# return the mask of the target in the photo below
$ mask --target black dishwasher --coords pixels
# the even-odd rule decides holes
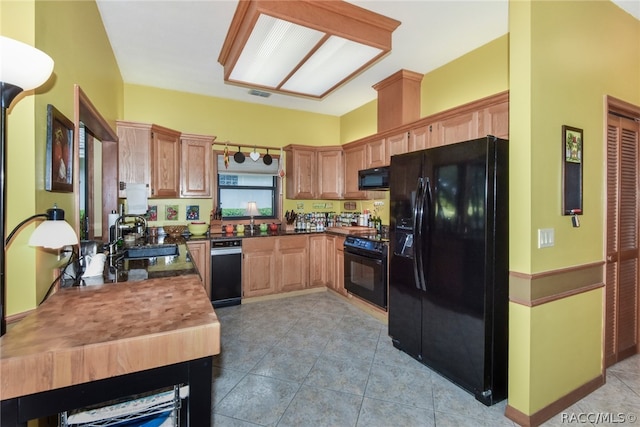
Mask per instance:
[[[241,304],[242,288],[242,243],[241,239],[211,240],[211,300],[213,307],[222,307]]]

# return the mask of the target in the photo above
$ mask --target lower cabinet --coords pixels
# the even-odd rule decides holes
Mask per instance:
[[[276,292],[276,245],[278,237],[264,237],[264,238],[243,239],[243,268],[242,283],[243,297],[252,297],[272,294]]]
[[[306,235],[302,236],[284,236],[276,238],[277,246],[276,261],[277,265],[276,269],[277,287],[277,292],[285,292],[304,289],[308,287],[309,281],[309,236]]]
[[[313,287],[328,287],[342,294],[347,294],[344,290],[344,255],[343,246],[345,237],[330,235],[322,233],[315,235],[284,236],[243,239],[243,297],[255,297],[306,289]]]
[[[347,294],[346,290],[344,286],[344,245],[345,237],[337,236],[335,238],[335,250],[334,255],[335,259],[335,263],[334,284],[332,288],[337,292],[343,295]]]
[[[207,239],[204,240],[192,241],[187,241],[187,247],[191,257],[192,262],[194,263],[199,273],[208,296],[211,297],[210,263],[210,241]]]

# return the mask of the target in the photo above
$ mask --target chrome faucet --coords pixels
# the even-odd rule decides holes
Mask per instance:
[[[127,214],[121,216],[116,220],[114,225],[115,229],[115,240],[117,241],[123,238],[125,229],[126,231],[138,233],[141,237],[145,236],[147,227],[147,222],[145,217],[140,215]],[[127,219],[129,218],[133,218],[133,221],[128,222]]]

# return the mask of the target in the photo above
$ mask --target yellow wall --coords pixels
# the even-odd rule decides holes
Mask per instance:
[[[225,141],[245,147],[246,152],[253,144],[278,148],[291,144],[301,144],[318,146],[339,145],[340,125],[338,117],[279,108],[270,107],[252,103],[236,101],[187,93],[127,84],[125,88],[125,99],[124,120],[153,123],[183,132],[199,134],[215,135],[218,142]]]
[[[609,1],[574,2],[570,1],[510,1],[510,8],[510,196],[510,215],[512,219],[510,230],[510,267],[512,271],[531,274],[595,262],[603,261],[604,207],[604,96],[609,94],[640,106],[640,23]],[[603,290],[599,289],[532,308],[514,304],[510,304],[509,405],[526,414],[531,415],[601,374]],[[561,125],[568,125],[584,129],[584,210],[580,228],[573,228],[569,217],[561,215]],[[555,247],[537,249],[537,232],[539,228],[555,228]]]
[[[47,113],[47,104],[52,104],[70,120],[74,119],[73,84],[79,84],[108,121],[113,122],[122,113],[122,80],[96,6],[93,2],[55,1],[57,2],[23,0],[19,1],[3,1],[0,5],[2,34],[31,44],[51,56],[55,63],[53,75],[43,87],[16,103],[9,117],[10,126],[7,176],[8,192],[7,210],[9,231],[21,220],[31,215],[44,212],[55,203],[65,210],[67,220],[74,225],[77,220],[73,193],[50,193],[44,190]],[[30,248],[26,244],[33,224],[17,235],[8,252],[7,281],[7,315],[18,313],[34,308],[41,300],[52,281],[52,270],[57,263],[57,251]]]

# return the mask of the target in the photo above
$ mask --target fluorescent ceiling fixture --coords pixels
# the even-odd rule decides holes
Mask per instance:
[[[259,0],[247,0],[239,2],[218,60],[224,67],[224,80],[228,83],[293,95],[322,98],[378,60],[391,50],[391,35],[400,22],[383,16],[343,1],[322,1],[300,0],[285,1]]]
[[[283,84],[282,89],[293,92],[306,93],[319,97],[347,78],[356,70],[360,69],[381,54],[382,50],[332,35],[315,53],[311,58],[307,61]]]

